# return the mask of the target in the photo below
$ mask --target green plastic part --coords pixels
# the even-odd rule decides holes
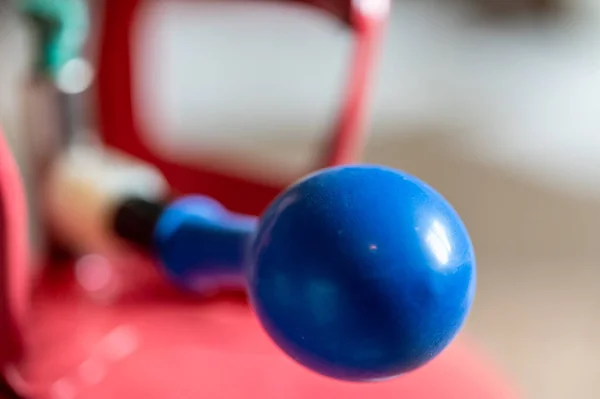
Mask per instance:
[[[80,58],[89,32],[90,18],[87,3],[83,0],[20,0],[20,7],[23,13],[33,21],[39,36],[38,61],[38,69],[51,75],[55,76],[66,63],[73,59]]]

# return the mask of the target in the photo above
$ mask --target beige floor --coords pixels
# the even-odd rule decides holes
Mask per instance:
[[[600,315],[597,310],[600,300],[597,238],[600,232],[600,203],[553,192],[497,170],[464,160],[465,155],[433,136],[416,142],[372,143],[368,158],[406,169],[427,180],[448,197],[462,215],[472,235],[478,255],[479,280],[477,301],[466,331],[483,344],[490,353],[521,386],[528,397],[537,399],[598,398],[600,394],[597,378],[600,373]]]

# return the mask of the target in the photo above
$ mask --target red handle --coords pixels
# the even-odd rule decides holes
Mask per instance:
[[[0,130],[0,330],[2,335],[0,339],[0,364],[4,373],[6,367],[19,361],[23,350],[23,340],[22,333],[29,298],[28,287],[28,250],[26,201],[19,171],[4,136]]]

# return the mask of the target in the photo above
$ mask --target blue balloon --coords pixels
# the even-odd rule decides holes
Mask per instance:
[[[185,198],[169,206],[156,224],[155,246],[165,273],[181,287],[202,292],[230,283],[246,289],[256,313],[266,331],[283,351],[301,364],[321,374],[342,380],[370,381],[390,378],[414,370],[435,357],[449,344],[461,328],[471,307],[475,290],[476,272],[474,251],[467,230],[451,205],[431,187],[411,175],[381,166],[359,165],[324,169],[297,182],[275,199],[260,219],[231,213],[210,198],[198,196]]]
[[[387,379],[418,368],[439,354],[453,339],[463,324],[473,302],[476,274],[474,250],[466,228],[453,208],[439,193],[415,177],[386,167],[362,165],[326,169],[305,178],[280,195],[263,215],[248,258],[247,269],[248,292],[257,314],[269,336],[292,358],[318,373],[342,380],[363,381]]]

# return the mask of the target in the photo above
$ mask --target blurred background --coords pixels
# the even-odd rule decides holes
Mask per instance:
[[[372,104],[366,160],[401,168],[429,182],[451,201],[468,225],[478,254],[479,284],[475,306],[466,331],[531,398],[600,398],[600,387],[596,380],[600,372],[600,273],[598,241],[600,230],[600,2],[594,0],[520,1],[467,0],[461,1],[395,0],[386,34]],[[140,12],[134,32],[135,105],[149,134],[145,139],[162,156],[192,160],[201,149],[228,150],[247,161],[254,172],[263,174],[304,169],[329,127],[332,113],[337,109],[351,48],[351,34],[320,14],[308,11],[265,6],[181,1],[151,2]],[[23,134],[22,88],[31,56],[31,37],[22,20],[0,5],[0,119],[27,176],[28,150]]]

